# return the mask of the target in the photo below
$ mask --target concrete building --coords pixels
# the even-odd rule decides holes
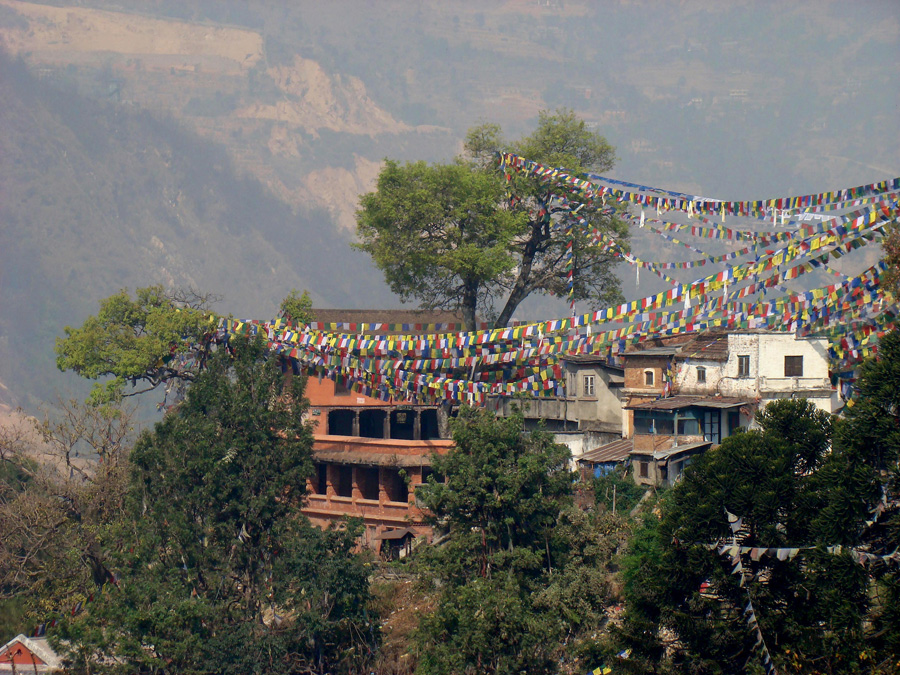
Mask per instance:
[[[806,398],[826,412],[834,412],[840,405],[836,390],[831,386],[829,374],[828,343],[826,339],[798,337],[792,333],[757,330],[746,330],[704,334],[682,347],[674,360],[678,365],[673,389],[684,394],[716,395],[749,398],[754,400],[760,408],[772,401],[782,398]]]
[[[554,434],[556,442],[569,446],[575,462],[586,452],[622,438],[622,389],[624,381],[624,368],[609,363],[604,357],[586,355],[564,355],[562,359],[566,388],[566,397],[539,398],[517,401],[499,396],[490,402],[501,416],[510,415],[512,405],[521,405],[527,429],[543,428]]]
[[[758,330],[713,331],[695,335],[656,339],[625,353],[625,405],[623,409],[623,426],[626,436],[633,439],[634,447],[630,454],[636,482],[640,484],[670,484],[677,480],[693,456],[719,443],[739,427],[753,427],[756,412],[770,402],[782,398],[807,398],[823,411],[832,412],[837,408],[838,398],[830,383],[826,340],[822,338],[801,338],[792,333]]]

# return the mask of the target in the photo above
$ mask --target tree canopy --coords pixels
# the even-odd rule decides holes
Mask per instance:
[[[609,515],[589,515],[572,506],[573,475],[568,468],[569,449],[554,443],[551,435],[543,432],[522,433],[522,415],[498,419],[487,411],[465,408],[452,424],[455,447],[445,456],[435,456],[432,467],[446,478],[444,483],[432,481],[421,489],[420,497],[433,513],[438,530],[448,533],[446,542],[420,553],[425,577],[434,581],[439,594],[436,610],[424,618],[418,631],[421,672],[429,674],[477,673],[552,673],[563,663],[574,664],[592,635],[604,621],[604,610],[611,598],[609,566],[622,532],[621,522]]]
[[[560,110],[540,113],[536,131],[515,142],[504,141],[499,125],[485,124],[468,131],[464,154],[450,164],[400,163],[388,159],[380,174],[374,191],[363,196],[357,214],[358,247],[370,254],[394,292],[404,300],[417,299],[423,307],[461,310],[468,329],[473,330],[477,313],[495,319],[495,325],[506,325],[521,302],[532,293],[567,296],[566,250],[570,238],[573,244],[574,298],[600,305],[619,299],[619,283],[613,272],[613,257],[593,244],[591,232],[574,226],[569,234],[550,202],[546,187],[534,179],[518,176],[507,182],[496,161],[496,152],[509,150],[550,166],[563,166],[572,172],[607,171],[614,163],[614,149],[571,111]],[[628,228],[610,212],[585,209],[579,212],[593,228],[625,242]]]
[[[217,328],[208,308],[210,298],[193,293],[169,292],[158,285],[137,289],[134,300],[125,289],[101,301],[98,314],[87,318],[81,328],[65,327],[65,337],[56,340],[57,367],[61,370],[71,370],[84,377],[95,380],[109,378],[103,383],[96,383],[91,397],[97,402],[142,393],[168,382],[193,381],[209,354],[210,341]],[[129,382],[134,386],[141,382],[143,388],[128,392],[124,386]]]
[[[359,533],[357,526],[325,531],[314,527],[298,512],[312,468],[312,433],[303,419],[302,378],[293,378],[290,391],[283,391],[284,380],[273,359],[266,359],[265,342],[236,339],[228,350],[218,350],[187,392],[187,398],[150,431],[140,436],[131,454],[131,470],[122,516],[102,531],[100,538],[109,577],[84,610],[65,617],[53,639],[71,661],[74,672],[235,673],[319,673],[356,672],[372,649],[377,633],[365,616],[368,597],[367,569],[353,550]]]
[[[164,384],[167,397],[173,387],[176,401],[183,397],[186,384],[195,381],[215,347],[218,316],[211,312],[211,305],[220,298],[190,290],[168,290],[159,285],[137,288],[134,299],[125,289],[101,301],[97,315],[88,317],[80,327],[65,326],[65,337],[56,339],[57,368],[64,371],[70,370],[86,378],[97,380],[89,400],[96,404],[107,403],[121,397],[146,393]],[[294,288],[281,302],[279,314],[295,323],[308,323],[312,318],[312,301],[307,291],[299,292]]]
[[[783,400],[770,404],[756,416],[760,429],[735,434],[697,460],[661,502],[659,517],[651,514],[634,537],[625,567],[626,617],[619,634],[623,644],[635,649],[630,668],[635,672],[672,673],[740,672],[750,663],[762,672],[764,658],[759,641],[761,635],[778,669],[806,673],[894,672],[898,635],[896,619],[897,570],[881,561],[863,567],[847,550],[828,547],[853,546],[881,556],[897,548],[896,530],[891,536],[885,522],[871,523],[884,480],[872,466],[876,451],[871,434],[861,435],[859,408],[851,408],[846,419],[837,422],[805,400]],[[863,375],[862,387],[871,386],[873,370]],[[740,554],[719,547],[742,546]],[[896,440],[891,460],[896,464]]]

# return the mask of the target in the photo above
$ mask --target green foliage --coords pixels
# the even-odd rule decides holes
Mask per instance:
[[[433,460],[435,470],[446,477],[446,483],[429,482],[418,495],[433,513],[438,527],[449,531],[449,538],[439,546],[421,551],[420,565],[439,590],[438,607],[422,621],[417,636],[420,649],[420,670],[425,673],[554,673],[561,662],[573,663],[604,619],[604,608],[610,601],[609,565],[622,537],[622,522],[610,516],[588,516],[571,505],[574,475],[568,470],[568,448],[554,444],[550,435],[542,432],[522,433],[522,415],[499,419],[483,410],[464,408],[453,424],[454,450]]]
[[[884,253],[884,261],[887,265],[887,269],[882,280],[883,285],[893,294],[894,298],[900,299],[900,227],[895,222],[886,228],[887,235],[882,242]]]
[[[358,247],[370,254],[390,285],[403,300],[418,299],[424,307],[460,309],[470,330],[474,325],[476,313],[497,314],[496,325],[506,325],[518,305],[532,292],[565,296],[567,275],[564,258],[568,238],[563,227],[551,222],[548,213],[546,185],[518,176],[509,184],[499,170],[495,157],[499,150],[512,149],[538,161],[564,165],[571,171],[608,170],[615,159],[612,148],[571,111],[560,110],[555,113],[541,113],[535,133],[509,145],[502,140],[500,127],[489,123],[469,130],[465,155],[452,164],[399,163],[388,160],[380,175],[374,192],[364,195],[357,215]],[[589,233],[576,226],[573,236],[575,255],[575,298],[601,304],[618,299],[618,281],[612,273],[610,257],[591,244]],[[624,239],[628,230],[620,221],[598,212],[582,212],[591,225]]]
[[[312,311],[313,303],[308,291],[304,290],[301,295],[296,289],[292,289],[288,296],[283,299],[280,308],[280,315],[292,322],[300,324],[309,323],[313,320]]]
[[[615,501],[615,512],[627,514],[635,507],[646,492],[646,488],[637,485],[632,478],[627,466],[621,465],[616,467],[608,474],[593,479],[593,487],[596,503],[603,506],[607,511],[613,511]]]
[[[139,439],[132,452],[132,468],[125,516],[108,531],[102,543],[109,568],[119,575],[82,614],[65,620],[54,638],[73,663],[74,671],[213,673],[315,673],[356,671],[372,647],[374,629],[364,617],[368,595],[367,572],[354,551],[360,527],[352,523],[342,530],[323,531],[310,525],[298,512],[312,468],[312,434],[303,419],[302,379],[293,378],[291,392],[282,392],[283,376],[267,354],[264,341],[235,340],[231,350],[218,350],[189,390],[185,401]]]
[[[879,480],[870,465],[873,447],[863,437],[855,449],[847,444],[848,427],[855,424],[852,416],[832,431],[833,419],[803,399],[775,401],[756,416],[761,429],[735,434],[702,456],[685,473],[684,479],[661,499],[659,518],[650,515],[632,540],[624,571],[627,614],[618,638],[636,652],[630,666],[636,672],[718,673],[740,671],[746,663],[760,663],[752,630],[743,611],[750,596],[762,633],[777,664],[804,673],[837,672],[871,672],[866,659],[884,660],[898,640],[896,625],[879,633],[866,628],[873,620],[884,625],[894,615],[883,598],[893,598],[895,573],[878,564],[868,571],[846,554],[830,554],[824,547],[838,544],[865,547],[878,553],[889,553],[898,545],[864,524],[880,493]],[[730,561],[708,545],[733,543],[748,547],[805,547],[794,560],[778,560],[775,556],[743,557],[745,584],[732,571]],[[735,540],[724,511],[742,517],[742,529]],[[874,370],[868,365],[860,386],[869,388]],[[701,595],[701,584],[709,585]]]
[[[509,274],[517,262],[512,244],[523,233],[525,224],[512,213],[498,207],[504,196],[504,186],[498,176],[474,170],[464,164],[430,165],[421,162],[402,164],[388,160],[380,173],[375,192],[363,195],[358,213],[358,233],[362,242],[359,247],[370,254],[394,292],[404,300],[417,297],[425,307],[462,307],[473,315],[477,305],[489,303],[498,290],[495,281]]]
[[[119,396],[131,394],[124,391],[125,383],[143,381],[152,388],[174,379],[193,380],[197,370],[206,359],[210,332],[216,328],[202,301],[195,306],[182,302],[159,286],[137,288],[135,300],[124,290],[101,301],[98,315],[88,317],[80,328],[65,327],[66,337],[56,340],[57,367],[62,371],[69,370],[89,379],[113,378],[103,384],[96,383],[91,399],[98,403],[113,400]],[[190,355],[190,364],[186,365],[181,358]]]
[[[70,608],[96,580],[104,578],[104,566],[98,538],[109,522],[120,516],[124,500],[126,452],[131,431],[131,411],[123,407],[106,406],[98,408],[72,402],[60,402],[59,407],[34,429],[31,425],[0,428],[0,597],[9,598],[10,619],[28,632]]]

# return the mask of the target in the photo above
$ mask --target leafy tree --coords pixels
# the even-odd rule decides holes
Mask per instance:
[[[463,155],[450,164],[400,163],[388,160],[377,181],[376,190],[363,196],[357,214],[357,231],[361,241],[358,247],[370,254],[391,287],[405,301],[416,297],[425,308],[461,309],[468,329],[474,329],[476,313],[497,314],[495,325],[507,325],[518,305],[532,293],[567,295],[566,248],[571,237],[574,249],[574,298],[604,305],[619,298],[619,283],[612,271],[612,257],[592,244],[590,231],[574,226],[570,235],[553,211],[546,185],[519,175],[507,183],[496,162],[496,152],[509,149],[534,160],[575,172],[608,170],[614,163],[614,150],[571,111],[560,110],[553,113],[541,112],[535,132],[511,144],[503,140],[499,126],[487,124],[469,130]],[[595,228],[624,240],[628,229],[610,213],[587,207],[579,212]]]
[[[900,229],[895,222],[887,227],[887,235],[882,243],[885,253],[884,260],[887,264],[887,270],[882,280],[885,287],[893,294],[894,298],[900,298]]]
[[[804,400],[783,400],[770,405],[756,416],[761,429],[736,434],[702,456],[662,499],[659,517],[650,515],[635,535],[625,569],[626,617],[619,635],[622,643],[636,651],[628,666],[633,672],[673,672],[712,673],[741,671],[747,663],[761,664],[754,630],[744,609],[751,600],[763,635],[776,664],[794,672],[872,672],[872,665],[896,656],[897,624],[879,634],[866,626],[896,618],[885,599],[896,599],[895,574],[879,562],[867,570],[848,554],[827,552],[827,545],[862,546],[875,553],[889,553],[897,546],[865,523],[880,494],[877,472],[866,469],[872,452],[855,450],[844,441],[852,418],[833,427],[833,419]],[[802,548],[793,560],[765,554],[742,556],[743,574],[733,574],[733,562],[709,547],[714,543],[759,548]],[[738,533],[732,532],[725,510],[742,518]]]
[[[66,619],[55,636],[56,646],[66,652],[75,672],[234,673],[330,673],[355,671],[373,648],[374,628],[364,617],[368,596],[367,573],[362,560],[353,553],[359,532],[353,524],[342,530],[321,531],[298,513],[311,470],[312,433],[303,420],[302,378],[293,378],[289,392],[282,391],[284,379],[261,341],[236,340],[227,350],[217,350],[187,392],[186,399],[137,442],[131,454],[131,471],[123,517],[103,533],[102,547],[112,574],[85,612]]]
[[[454,450],[433,460],[435,470],[446,477],[446,483],[429,482],[420,493],[440,527],[450,532],[446,543],[422,552],[422,565],[427,577],[435,582],[440,592],[436,609],[423,620],[419,630],[420,670],[425,673],[553,673],[561,661],[573,661],[589,635],[601,624],[611,593],[608,564],[618,545],[621,529],[619,520],[592,518],[571,506],[573,475],[568,468],[569,449],[555,444],[545,432],[522,433],[522,415],[498,419],[486,411],[464,408],[453,422]]]
[[[304,290],[301,295],[296,289],[292,289],[288,296],[284,298],[280,306],[280,315],[285,318],[294,323],[308,323],[313,320],[312,309],[313,303],[308,291]]]
[[[629,467],[625,465],[615,467],[609,474],[593,479],[593,488],[595,500],[598,505],[602,505],[605,509],[619,513],[628,513],[639,503],[646,493],[646,488],[636,484],[630,474]]]
[[[65,327],[65,337],[56,340],[57,367],[62,371],[70,370],[86,378],[104,381],[96,383],[89,400],[95,404],[112,402],[119,398],[138,395],[165,385],[167,398],[173,390],[176,402],[183,397],[186,386],[198,377],[215,347],[217,317],[210,312],[210,307],[219,297],[190,290],[167,290],[158,285],[137,289],[133,300],[125,289],[101,301],[98,314],[87,318],[81,328]],[[303,323],[311,321],[312,302],[308,292],[299,293],[295,288],[281,303],[280,314],[292,321]]]
[[[61,401],[34,429],[30,421],[0,430],[0,595],[21,611],[19,623],[29,622],[28,630],[57,616],[85,597],[85,590],[107,577],[104,556],[99,545],[99,533],[108,522],[119,517],[123,506],[127,472],[127,451],[130,446],[133,410],[124,406],[89,406],[73,401]]]
[[[65,327],[65,337],[56,340],[57,366],[62,371],[71,370],[88,379],[112,378],[102,384],[96,383],[91,397],[94,402],[106,402],[121,397],[143,393],[165,383],[193,381],[208,357],[216,326],[207,309],[212,296],[202,296],[192,292],[166,292],[161,285],[137,289],[135,300],[124,290],[101,301],[99,314],[88,318],[80,328]],[[134,391],[126,391],[125,385],[130,382],[133,387],[140,382],[147,387]]]

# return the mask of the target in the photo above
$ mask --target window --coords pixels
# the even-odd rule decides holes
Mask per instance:
[[[595,396],[595,375],[585,375],[583,378],[583,386],[582,395],[588,397]]]
[[[705,441],[710,441],[715,444],[720,444],[720,412],[716,410],[714,411],[705,411],[703,419],[703,433]]]
[[[706,368],[702,366],[698,366],[696,371],[697,379],[697,383],[706,383]]]
[[[738,377],[750,377],[750,355],[738,355]]]
[[[803,377],[803,356],[784,356],[784,373],[785,377]]]
[[[639,477],[646,478],[648,477],[648,462],[643,462],[639,462]]]
[[[644,373],[645,386],[654,386],[654,370],[645,370]]]
[[[334,390],[334,396],[350,396],[350,391],[344,381],[335,381]]]
[[[686,418],[678,420],[677,433],[680,435],[699,435],[699,422],[695,419]]]

